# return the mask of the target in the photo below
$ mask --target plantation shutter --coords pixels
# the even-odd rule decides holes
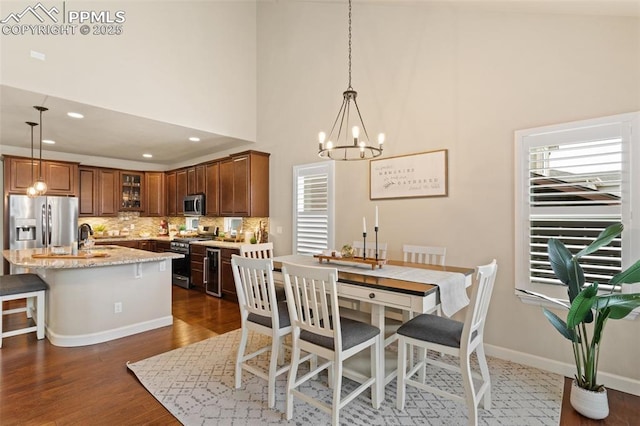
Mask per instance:
[[[530,254],[530,281],[539,283],[560,284],[551,269],[547,253],[547,240],[552,237],[561,240],[571,252],[575,253],[590,243],[608,226],[622,220],[622,163],[623,147],[619,124],[609,124],[600,126],[557,133],[530,136],[528,163],[528,187],[530,234],[529,248]],[[587,282],[606,283],[614,275],[621,271],[622,262],[621,243],[620,239],[581,260]]]
[[[333,162],[323,162],[314,164],[298,166],[294,167],[294,233],[293,250],[295,254],[316,254],[333,246]]]

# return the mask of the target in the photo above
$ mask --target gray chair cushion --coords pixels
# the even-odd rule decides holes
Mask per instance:
[[[278,310],[279,324],[280,328],[287,327],[291,325],[288,309],[286,301],[278,302]],[[250,321],[270,328],[272,327],[272,318],[266,316],[250,313],[247,318],[249,322]]]
[[[412,319],[404,324],[397,330],[397,334],[429,342],[440,344],[446,346],[458,348],[460,347],[461,336],[464,324],[461,322],[431,314],[421,314]]]
[[[380,331],[377,327],[358,321],[341,317],[340,321],[342,340],[342,346],[343,350],[349,349],[372,338],[373,337],[379,335]],[[334,339],[328,337],[319,335],[305,330],[301,330],[300,337],[301,339],[317,345],[325,347],[334,350]]]
[[[0,296],[19,294],[43,290],[47,290],[49,288],[47,283],[42,280],[37,274],[29,273],[24,274],[6,275],[0,275]]]

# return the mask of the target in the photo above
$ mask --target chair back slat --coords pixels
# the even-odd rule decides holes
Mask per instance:
[[[292,325],[318,335],[334,339],[334,346],[335,350],[341,350],[340,321],[338,310],[337,287],[337,269],[331,268],[305,266],[283,263],[282,269]]]
[[[233,255],[231,260],[238,301],[243,320],[251,313],[272,318],[274,330],[278,328],[277,303],[271,303],[271,301],[276,301],[275,288],[273,277],[273,264],[271,259],[251,258]]]
[[[404,262],[427,264],[444,266],[446,257],[446,247],[430,246],[425,246],[409,245],[405,244],[403,247],[403,258]]]
[[[273,243],[269,242],[268,243],[252,244],[244,244],[240,246],[240,255],[244,257],[255,258],[259,258],[264,259],[273,257]]]
[[[465,320],[465,324],[462,337],[463,341],[469,342],[474,333],[478,336],[482,335],[486,318],[497,273],[497,264],[495,259],[489,264],[478,267],[476,284],[473,289]]]

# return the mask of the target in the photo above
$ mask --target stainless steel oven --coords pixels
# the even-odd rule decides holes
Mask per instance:
[[[190,286],[190,260],[189,241],[186,239],[171,240],[170,248],[171,252],[183,254],[184,258],[174,259],[172,261],[172,284],[188,289]]]

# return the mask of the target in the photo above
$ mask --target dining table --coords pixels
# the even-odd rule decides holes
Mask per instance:
[[[379,363],[376,369],[376,381],[385,385],[378,387],[377,403],[381,403],[384,399],[385,386],[396,377],[397,369],[393,352],[387,351],[387,346],[395,341],[395,333],[385,333],[390,321],[386,314],[392,308],[405,313],[405,319],[416,314],[433,312],[439,307],[449,317],[468,304],[466,289],[472,284],[474,268],[466,267],[419,264],[395,260],[387,260],[374,267],[366,263],[361,263],[349,258],[333,258],[327,263],[325,257],[316,257],[309,255],[284,255],[274,257],[273,262],[276,279],[281,279],[280,274],[282,263],[289,263],[308,266],[337,268],[338,273],[337,290],[339,298],[354,301],[363,306],[363,314],[370,317],[369,322],[381,330],[379,346],[381,352],[378,357]],[[364,374],[353,373],[350,378],[360,382],[365,378]]]

